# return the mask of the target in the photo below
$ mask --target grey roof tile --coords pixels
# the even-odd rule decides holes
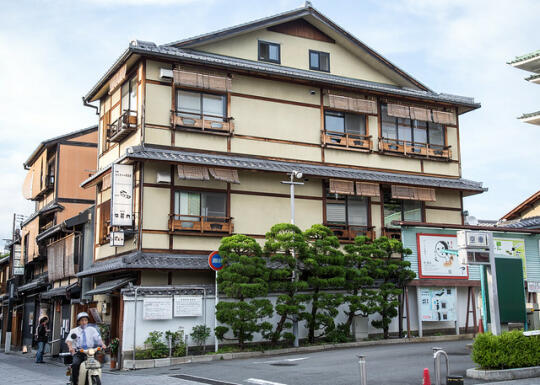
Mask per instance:
[[[511,222],[503,222],[499,224],[499,227],[520,228],[527,228],[529,229],[540,228],[540,216],[536,216],[532,217],[526,218]]]
[[[64,209],[64,206],[63,206],[58,203],[53,201],[45,206],[39,210],[35,212],[28,217],[21,223],[21,227],[24,226],[30,222],[38,216],[47,212],[58,209]]]
[[[86,292],[85,295],[93,295],[100,294],[109,293],[116,289],[124,286],[130,282],[134,280],[134,278],[121,278],[109,281],[104,282],[98,285],[93,289]]]
[[[135,159],[159,160],[173,162],[244,169],[290,173],[294,170],[302,172],[307,176],[327,177],[402,184],[446,188],[481,192],[486,191],[481,182],[476,182],[461,178],[452,179],[448,178],[422,176],[356,169],[348,167],[330,166],[293,162],[280,161],[230,155],[224,155],[197,153],[184,151],[160,149],[146,146],[136,146],[128,149],[127,157]]]

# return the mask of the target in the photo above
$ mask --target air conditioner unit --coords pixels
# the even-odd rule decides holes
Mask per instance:
[[[169,81],[173,79],[173,72],[171,69],[161,68],[160,71],[160,79],[163,81]]]
[[[479,231],[461,230],[457,232],[457,243],[459,248],[489,248],[488,241],[488,232]]]
[[[158,171],[157,174],[156,183],[161,184],[170,184],[171,182],[171,176],[170,172],[166,171]]]

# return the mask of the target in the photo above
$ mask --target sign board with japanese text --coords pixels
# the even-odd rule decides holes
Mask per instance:
[[[174,295],[174,317],[197,317],[202,316],[202,309],[203,305],[202,296],[196,296]]]
[[[111,203],[111,226],[132,226],[133,222],[133,165],[112,164],[112,182]]]
[[[143,301],[143,320],[165,320],[172,319],[173,299],[169,296],[167,297],[145,297]]]
[[[24,265],[21,259],[21,247],[18,243],[13,246],[13,275],[24,275]]]
[[[421,300],[420,303],[421,320],[424,322],[445,321],[457,321],[456,310],[457,297],[455,288],[419,288]]]
[[[525,280],[527,277],[525,247],[525,243],[524,239],[495,238],[495,236],[493,240],[494,246],[494,252],[497,256],[516,257],[522,259],[523,269],[523,274]]]
[[[459,261],[458,254],[457,238],[455,235],[439,234],[425,234],[417,233],[417,248],[419,272],[419,278],[434,278],[457,279],[468,279],[468,268]]]

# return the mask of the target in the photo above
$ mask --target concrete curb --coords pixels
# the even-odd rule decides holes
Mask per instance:
[[[369,341],[364,341],[334,344],[327,344],[293,348],[288,348],[264,351],[242,352],[226,353],[209,355],[195,356],[178,357],[170,359],[170,365],[174,365],[201,362],[208,362],[221,360],[242,359],[254,358],[264,356],[274,356],[301,353],[316,352],[339,349],[384,345],[389,345],[415,343],[439,342],[465,340],[473,338],[473,334],[463,334],[461,335],[433,336],[409,338]],[[135,360],[135,368],[138,369],[169,366],[162,361],[158,364],[157,360]],[[125,358],[123,368],[127,370],[131,369],[133,365],[133,361]],[[164,361],[169,359],[160,359]]]
[[[492,380],[496,381],[509,380],[529,378],[540,377],[540,366],[536,366],[534,367],[519,368],[500,370],[485,370],[472,368],[466,370],[466,376],[470,378],[486,380]]]

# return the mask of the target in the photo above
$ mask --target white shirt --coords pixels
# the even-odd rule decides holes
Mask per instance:
[[[86,342],[87,348],[94,348],[102,345],[102,340],[100,335],[98,331],[95,327],[89,325],[84,329],[82,329],[80,326],[70,330],[70,331],[65,341],[67,342],[71,342],[73,347],[76,349],[80,349],[83,348],[83,330],[86,335]],[[75,334],[77,337],[73,339],[70,335]]]

